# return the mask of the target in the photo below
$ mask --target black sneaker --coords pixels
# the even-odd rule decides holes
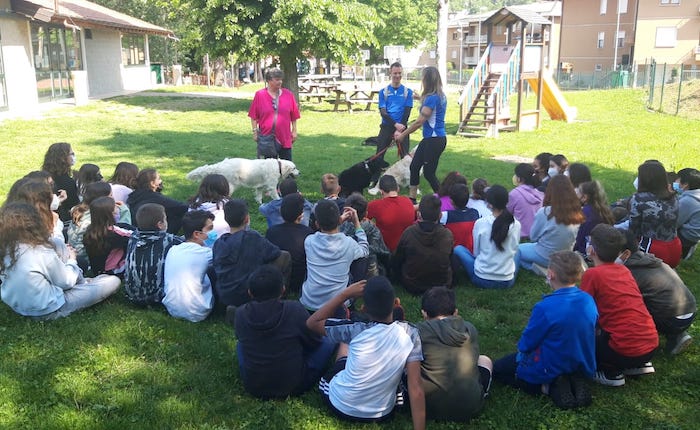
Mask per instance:
[[[572,409],[577,406],[577,402],[572,390],[572,387],[568,375],[560,375],[550,385],[549,390],[549,394],[556,406],[562,409]]]
[[[587,383],[583,377],[579,376],[573,376],[573,374],[570,378],[571,387],[578,407],[585,407],[591,405],[592,401],[592,396]]]
[[[685,331],[676,336],[669,336],[667,340],[666,350],[669,354],[674,355],[680,354],[683,351],[689,346],[692,341],[692,337]]]

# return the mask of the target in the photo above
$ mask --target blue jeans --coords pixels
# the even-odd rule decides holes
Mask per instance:
[[[547,268],[549,264],[549,259],[541,256],[535,251],[536,243],[532,243],[522,243],[519,245],[520,259],[520,266],[525,269],[532,270],[533,264],[537,264],[545,268]]]
[[[465,269],[472,283],[479,288],[492,289],[503,289],[512,287],[514,285],[520,265],[520,251],[516,252],[514,257],[515,271],[512,279],[504,281],[490,280],[481,278],[475,274],[475,257],[466,247],[459,245],[454,248],[454,254],[458,257]]]

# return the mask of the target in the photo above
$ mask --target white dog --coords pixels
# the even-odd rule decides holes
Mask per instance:
[[[289,176],[295,177],[300,174],[293,162],[279,159],[257,159],[227,158],[218,163],[199,167],[186,174],[186,179],[193,181],[200,181],[208,174],[221,174],[228,180],[231,194],[237,188],[250,188],[254,190],[256,202],[262,203],[262,197],[266,191],[274,199],[279,199],[277,188],[278,183],[283,179]]]
[[[410,166],[415,150],[390,166],[382,175],[391,175],[396,179],[399,189],[404,188],[409,186],[410,178]],[[378,182],[374,187],[368,190],[368,193],[372,195],[376,195],[380,192]]]

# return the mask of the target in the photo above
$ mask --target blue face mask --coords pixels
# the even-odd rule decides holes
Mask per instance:
[[[204,242],[204,246],[211,248],[214,244],[218,238],[218,234],[216,231],[212,230],[208,232],[207,238]]]
[[[681,194],[683,193],[683,189],[681,188],[680,183],[676,182],[673,182],[672,185],[673,189],[679,194]]]

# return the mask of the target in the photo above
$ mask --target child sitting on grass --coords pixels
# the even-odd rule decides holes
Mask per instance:
[[[166,231],[168,227],[165,208],[161,204],[151,203],[142,204],[136,214],[136,219],[140,228],[131,235],[127,244],[124,286],[127,299],[138,305],[150,305],[160,303],[164,295],[164,283],[163,268],[166,255],[172,246],[182,243],[182,239]]]
[[[417,325],[420,334],[424,359],[421,365],[423,388],[425,393],[427,416],[439,420],[468,421],[482,410],[491,385],[492,362],[489,357],[480,354],[477,330],[471,323],[463,320],[457,313],[455,292],[445,287],[434,287],[423,294],[421,307],[424,320]]]
[[[280,300],[285,291],[282,274],[276,266],[264,265],[257,268],[251,275],[248,281],[248,292],[252,300],[239,308],[235,314],[235,333],[238,340],[237,347],[238,365],[245,390],[254,396],[264,398],[282,398],[303,393],[317,383],[324,371],[336,345],[326,337],[322,337],[310,331],[305,325],[309,314],[298,301]]]
[[[369,255],[366,267],[366,273],[358,274],[357,279],[362,279],[371,277],[386,272],[385,268],[389,258],[390,252],[383,239],[382,234],[376,225],[366,218],[368,202],[360,193],[352,193],[346,200],[346,206],[354,208],[357,212],[360,224],[367,237],[369,248]],[[350,220],[346,220],[340,227],[340,231],[348,236],[355,238],[355,226]]]
[[[600,384],[611,386],[621,386],[625,384],[625,376],[633,376],[654,373],[655,369],[650,361],[658,345],[658,336],[651,316],[648,311],[636,282],[629,270],[615,261],[624,249],[626,241],[622,233],[611,225],[599,224],[591,231],[590,244],[585,252],[595,265],[585,272],[582,279],[581,289],[591,295],[595,300],[599,313],[599,325],[596,335],[596,356],[598,368],[595,379]]]
[[[594,302],[589,295],[575,286],[580,281],[583,268],[583,259],[573,251],[559,251],[551,254],[546,275],[547,282],[554,291],[547,295],[533,307],[532,313],[518,343],[518,352],[501,358],[494,363],[494,379],[523,390],[531,394],[548,394],[558,407],[565,409],[590,405],[591,395],[583,378],[592,377],[596,369],[595,334],[598,313]]]
[[[366,281],[359,281],[342,290],[315,313],[307,319],[307,327],[319,335],[324,335],[334,342],[340,342],[336,361],[331,370],[321,380],[319,387],[331,410],[340,418],[362,422],[382,422],[392,418],[396,403],[403,404],[403,391],[400,386],[405,371],[407,378],[408,392],[414,429],[419,430],[425,429],[425,402],[421,379],[420,363],[423,358],[418,330],[406,322],[392,321],[395,302],[395,291],[388,279],[381,275]],[[348,300],[363,297],[362,311],[372,319],[368,322],[354,322],[349,320],[331,318],[338,307]]]
[[[214,300],[212,289],[212,281],[207,273],[211,270],[212,260],[212,252],[211,247],[217,238],[217,233],[213,229],[214,214],[205,210],[195,210],[184,214],[182,221],[182,226],[186,239],[184,243],[172,247],[165,258],[164,279],[164,297],[162,302],[171,316],[197,322],[204,320],[209,314],[213,308]]]

